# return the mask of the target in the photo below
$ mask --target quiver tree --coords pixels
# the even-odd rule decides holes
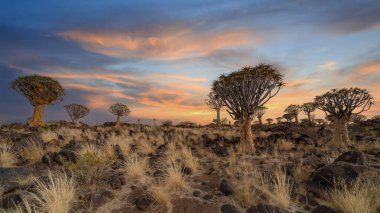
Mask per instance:
[[[238,120],[240,124],[241,130],[240,144],[242,152],[254,152],[255,148],[253,143],[253,139],[251,127],[251,122],[258,107],[260,107],[267,103],[271,98],[275,96],[283,85],[283,77],[278,70],[271,65],[261,64],[254,67],[250,66],[246,66],[236,71],[229,74],[223,74],[216,80],[212,83],[212,90],[222,100],[223,105],[227,107],[227,111],[234,120]]]
[[[366,120],[368,118],[364,115],[359,114],[355,114],[351,116],[350,121],[351,122],[355,123],[359,123]]]
[[[73,124],[77,122],[78,119],[82,118],[88,114],[90,110],[86,107],[82,105],[78,104],[67,104],[69,105],[65,105],[64,107],[67,113],[68,113],[71,120]]]
[[[31,126],[40,126],[44,124],[44,109],[45,105],[54,104],[63,100],[64,93],[64,89],[57,80],[48,77],[36,75],[32,75],[30,76],[23,76],[19,77],[11,83],[11,87],[19,93],[27,98],[32,106],[34,106],[34,111],[32,117],[29,118],[28,123]]]
[[[332,142],[334,146],[350,145],[350,143],[348,135],[347,124],[351,117],[355,115],[359,114],[370,109],[373,104],[373,98],[366,89],[354,88],[345,88],[341,89],[333,89],[320,96],[315,96],[315,103],[317,108],[325,112],[327,117],[332,120],[334,129],[333,134],[333,140]]]
[[[313,102],[309,102],[307,103],[303,103],[305,104],[301,105],[300,109],[302,110],[305,115],[307,115],[308,121],[310,125],[312,122],[311,113],[315,111],[316,109],[315,103]]]
[[[293,104],[291,105],[290,105],[283,111],[287,114],[291,114],[295,120],[296,125],[297,124],[299,123],[298,119],[298,115],[300,110],[300,106],[299,105],[295,105]]]
[[[281,117],[285,119],[286,119],[287,122],[291,122],[293,120],[294,116],[294,114],[290,114],[288,113],[286,114],[285,114]]]
[[[271,118],[267,118],[266,120],[269,126],[273,121],[273,119]]]
[[[261,106],[257,108],[254,115],[257,116],[258,120],[259,120],[259,124],[261,125],[263,124],[262,119],[262,117],[265,113],[267,109],[267,107],[263,106]]]
[[[278,117],[276,118],[277,124],[280,124],[283,118],[284,117]]]
[[[220,110],[223,106],[223,103],[219,96],[213,91],[211,91],[208,95],[208,96],[205,100],[206,105],[210,108],[216,110],[217,113],[216,124],[219,129],[221,125],[220,118]]]
[[[117,116],[115,127],[119,127],[121,126],[120,119],[122,116],[126,116],[130,114],[131,111],[130,110],[127,105],[121,103],[117,103],[110,106],[109,111],[113,114]]]

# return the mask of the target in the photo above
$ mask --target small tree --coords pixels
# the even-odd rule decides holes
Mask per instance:
[[[292,118],[295,118],[295,123],[297,124],[299,123],[298,116],[300,110],[300,106],[298,105],[297,105],[291,104],[293,105],[289,105],[284,111],[285,113],[290,114],[294,117]]]
[[[219,129],[221,125],[220,120],[220,110],[223,106],[223,103],[219,96],[213,91],[211,91],[208,95],[208,96],[205,100],[206,105],[210,108],[216,110],[217,113],[216,124]]]
[[[320,96],[315,97],[315,103],[317,108],[325,112],[327,117],[328,117],[332,120],[334,129],[333,134],[333,145],[337,146],[350,145],[350,143],[348,135],[347,124],[350,119],[353,115],[359,114],[370,109],[373,104],[373,98],[367,90],[358,88],[345,88],[341,89],[333,89]],[[357,108],[357,112],[354,112]]]
[[[164,122],[163,120],[161,126],[164,127],[171,127],[173,124],[174,123],[170,120],[165,120]]]
[[[266,120],[269,126],[270,125],[271,125],[273,121],[273,119],[271,118],[267,118]]]
[[[368,118],[364,115],[359,114],[355,114],[351,116],[350,121],[354,123],[359,123],[366,120]]]
[[[241,131],[240,144],[242,152],[254,152],[255,148],[253,143],[253,139],[251,126],[251,122],[258,107],[260,107],[267,103],[271,98],[275,96],[283,85],[283,77],[276,68],[271,65],[261,64],[254,67],[250,66],[246,66],[237,71],[231,73],[227,75],[225,74],[221,75],[217,80],[213,82],[212,89],[215,93],[222,101],[224,105],[228,108],[227,111],[234,120],[238,120],[240,123]]]
[[[153,118],[153,125],[156,126],[156,120],[157,119]]]
[[[280,124],[283,118],[284,117],[278,117],[276,118],[277,124]]]
[[[117,116],[116,121],[115,127],[121,127],[120,118],[123,116],[128,116],[130,113],[131,112],[127,105],[120,103],[116,103],[112,105],[111,105],[109,109],[109,111],[113,114]]]
[[[82,118],[88,114],[90,110],[86,107],[82,105],[78,104],[67,104],[69,105],[65,105],[64,107],[67,113],[68,113],[73,124],[77,123],[77,120],[81,118]]]
[[[22,76],[18,78],[11,83],[11,87],[19,93],[24,96],[28,99],[32,106],[34,106],[34,111],[32,117],[28,121],[29,126],[40,126],[44,124],[44,109],[45,105],[54,104],[63,100],[63,96],[65,95],[63,87],[61,86],[59,82],[49,77],[34,75],[30,76]]]
[[[301,105],[300,109],[302,110],[305,115],[307,115],[308,121],[310,125],[312,122],[311,113],[315,111],[316,109],[315,103],[313,102],[309,102],[307,103],[303,103],[305,104]]]
[[[288,121],[286,122],[291,122],[294,118],[294,114],[292,114],[286,113],[288,114],[284,114],[282,117]]]
[[[265,113],[267,109],[267,107],[263,106],[261,106],[257,108],[254,115],[258,117],[259,123],[261,125],[263,124],[262,119],[262,117]]]

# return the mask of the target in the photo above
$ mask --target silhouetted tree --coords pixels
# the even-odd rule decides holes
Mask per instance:
[[[273,121],[273,119],[271,118],[267,118],[266,120],[269,126]]]
[[[162,122],[161,126],[164,127],[169,127],[173,125],[173,122],[170,120],[166,120]]]
[[[65,109],[67,113],[68,113],[71,120],[74,125],[76,123],[78,119],[82,118],[88,114],[90,110],[86,107],[82,105],[72,103],[74,104],[69,104],[64,106]]]
[[[312,123],[311,114],[313,112],[316,110],[316,107],[314,102],[310,102],[306,103],[305,102],[302,106],[301,104],[301,109],[306,116],[307,114],[308,121],[310,125]]]
[[[350,121],[354,123],[359,123],[366,120],[368,118],[364,115],[359,114],[355,114],[351,116]]]
[[[23,76],[19,77],[11,83],[11,87],[19,93],[27,98],[32,106],[34,106],[34,111],[32,117],[28,121],[29,126],[40,126],[44,124],[44,109],[45,105],[54,104],[63,100],[64,93],[64,89],[59,82],[49,77],[42,76],[38,75],[33,75],[29,76]]]
[[[336,146],[349,145],[350,143],[348,135],[347,124],[351,117],[356,114],[359,114],[370,109],[373,104],[373,98],[367,90],[358,88],[344,88],[342,89],[333,89],[320,96],[316,96],[315,99],[316,107],[326,113],[327,117],[330,117],[333,123],[334,128],[333,135],[333,139],[332,143]],[[357,108],[358,112],[354,112]]]
[[[280,124],[283,118],[284,117],[278,117],[276,118],[277,124]]]
[[[156,126],[156,120],[157,119],[153,118],[153,125]]]
[[[267,109],[267,107],[263,106],[261,106],[257,108],[254,114],[254,115],[258,117],[259,123],[261,125],[263,124],[262,119],[262,117],[265,113]]]
[[[112,105],[111,105],[109,109],[109,111],[113,114],[117,116],[116,121],[115,127],[119,127],[121,126],[120,119],[123,116],[128,116],[130,113],[131,112],[127,105],[120,103],[116,103]]]
[[[220,120],[220,110],[223,105],[223,103],[219,96],[213,91],[212,91],[207,95],[209,96],[205,99],[205,103],[209,106],[208,107],[217,111],[217,115],[216,122],[218,128],[220,128],[221,125]]]
[[[292,120],[293,118],[294,120],[294,114],[289,114],[288,112],[286,115],[285,113],[282,117],[288,121],[286,122],[291,122]]]
[[[228,108],[227,111],[234,120],[238,120],[240,122],[241,130],[240,144],[243,152],[254,152],[255,150],[252,133],[251,124],[254,114],[258,107],[260,107],[267,103],[271,98],[275,96],[283,85],[283,77],[278,70],[271,65],[261,64],[254,67],[250,66],[246,66],[236,71],[229,74],[222,74],[217,80],[213,82],[212,89],[220,98],[225,106]]]
[[[291,104],[293,105],[290,105],[283,111],[287,114],[291,114],[295,120],[296,125],[297,124],[299,123],[298,119],[299,109],[300,111],[300,106],[298,105]]]

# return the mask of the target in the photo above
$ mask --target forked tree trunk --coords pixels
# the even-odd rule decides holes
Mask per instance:
[[[334,119],[333,122],[334,131],[333,132],[332,145],[336,147],[346,147],[350,145],[350,141],[349,139],[347,125],[348,119],[344,118],[340,119]]]
[[[31,118],[29,119],[28,124],[31,126],[40,126],[44,125],[44,105],[36,105],[34,108],[33,114]]]
[[[117,117],[115,127],[119,128],[120,127],[121,127],[120,117],[118,114]]]
[[[217,127],[219,130],[221,126],[220,119],[220,108],[215,109],[217,110]]]
[[[245,118],[241,120],[241,131],[240,144],[240,148],[242,152],[247,153],[253,153],[255,152],[255,148],[253,142],[253,137],[251,127],[251,119],[249,118]]]
[[[259,120],[259,124],[262,125],[262,117],[258,117]]]

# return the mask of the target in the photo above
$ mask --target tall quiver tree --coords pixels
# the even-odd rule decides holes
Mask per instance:
[[[65,109],[67,113],[68,113],[71,120],[73,124],[76,124],[79,119],[84,117],[84,116],[88,115],[88,114],[90,110],[86,107],[82,105],[72,103],[74,104],[69,104],[64,106]]]
[[[258,107],[260,107],[267,103],[271,98],[275,96],[283,85],[283,77],[278,70],[271,65],[261,64],[254,67],[250,66],[246,66],[229,74],[224,74],[212,83],[212,90],[219,96],[223,103],[227,107],[227,111],[233,119],[239,121],[241,129],[240,145],[243,152],[255,152],[251,127],[251,124],[254,114]]]
[[[259,106],[261,107],[257,107],[257,108],[254,115],[258,117],[259,123],[261,125],[263,124],[262,119],[262,118],[265,113],[267,109],[267,107],[263,106]]]
[[[219,96],[213,91],[210,91],[207,98],[205,100],[206,105],[210,108],[216,110],[217,114],[216,123],[218,128],[220,128],[221,124],[220,119],[220,110],[223,106],[223,103]]]
[[[295,123],[297,124],[299,123],[298,119],[298,115],[300,110],[300,106],[298,105],[291,104],[293,105],[289,105],[284,111],[285,113],[293,115],[295,119]]]
[[[366,89],[354,88],[344,88],[342,89],[333,89],[320,96],[315,96],[315,103],[317,108],[325,112],[327,117],[328,117],[332,120],[334,129],[333,133],[332,144],[335,146],[346,146],[350,145],[350,143],[348,135],[347,124],[350,119],[353,115],[359,114],[370,109],[373,104],[373,98]],[[355,112],[353,111],[358,110]]]
[[[116,120],[115,127],[121,127],[121,124],[120,119],[122,116],[126,116],[130,114],[131,111],[130,110],[127,105],[121,103],[117,103],[110,106],[109,111],[113,114],[117,116]]]
[[[44,109],[45,105],[55,104],[63,100],[64,93],[64,89],[58,81],[53,79],[49,77],[37,75],[32,75],[30,76],[23,76],[19,77],[11,83],[11,87],[19,93],[27,98],[31,104],[34,108],[33,115],[29,118],[28,123],[31,126],[40,126],[44,124]]]
[[[302,104],[300,109],[301,109],[305,115],[307,115],[308,120],[309,124],[312,124],[311,113],[315,111],[316,109],[315,103],[313,102],[307,102],[309,103],[304,103],[303,106]]]

